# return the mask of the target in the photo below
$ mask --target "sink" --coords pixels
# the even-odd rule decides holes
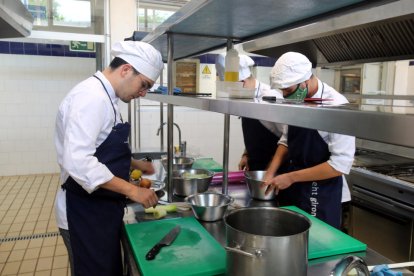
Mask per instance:
[[[161,155],[165,155],[168,153],[164,151],[150,151],[148,152],[138,152],[132,153],[132,157],[135,159],[142,159],[146,157],[150,157],[153,160],[157,159],[161,159]]]

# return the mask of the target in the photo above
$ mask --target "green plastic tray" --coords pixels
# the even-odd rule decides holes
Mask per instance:
[[[195,160],[192,167],[194,169],[204,169],[215,172],[222,172],[223,170],[223,168],[221,164],[217,163],[214,159],[210,158],[201,158]]]
[[[367,245],[333,227],[300,209],[294,206],[281,207],[287,209],[300,213],[304,215],[311,220],[312,224],[309,233],[309,240],[308,259],[312,259],[330,256],[340,254],[351,253],[353,252],[364,251],[367,249]]]
[[[146,276],[185,275],[217,275],[225,273],[226,259],[226,254],[224,249],[193,216],[184,218],[163,219],[161,220],[125,225],[127,236],[131,245],[134,256],[142,275]],[[163,247],[154,260],[148,262],[145,258],[146,253],[170,231],[177,225],[181,225],[181,232],[170,246]]]

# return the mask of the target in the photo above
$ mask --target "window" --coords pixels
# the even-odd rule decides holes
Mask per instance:
[[[140,31],[144,31],[149,32],[153,30],[159,25],[163,22],[175,12],[177,8],[163,8],[147,6],[148,7],[142,6],[138,9],[138,30]]]
[[[58,26],[67,26],[76,27],[87,28],[91,27],[91,5],[90,1],[72,0],[53,0],[53,25]]]
[[[21,0],[34,17],[34,24],[33,29],[36,30],[59,31],[80,33],[99,34],[103,34],[103,1],[81,0]]]

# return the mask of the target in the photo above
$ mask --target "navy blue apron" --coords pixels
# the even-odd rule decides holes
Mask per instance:
[[[300,208],[314,216],[339,229],[341,224],[341,216],[342,176],[338,176],[330,179],[308,182],[298,182],[293,184],[288,188],[279,192],[278,198],[280,206],[294,205]],[[319,134],[317,130],[303,128],[292,126],[288,126],[288,172],[295,171],[315,166],[329,160],[330,154],[328,146]]]
[[[302,182],[294,183],[288,188],[279,192],[278,198],[280,206],[294,205],[316,217],[339,229],[341,225],[341,216],[342,210],[341,205],[343,180],[341,175],[330,179],[308,182]],[[304,128],[293,126],[288,126],[288,165],[287,172],[295,171],[316,166],[329,160],[330,156],[330,152],[327,144],[319,134],[317,130]],[[322,85],[322,95],[324,90]]]
[[[248,155],[248,165],[250,171],[266,170],[275,153],[277,147],[277,143],[280,137],[277,136],[267,129],[259,120],[255,119],[248,118],[242,117],[242,128],[245,147]]]
[[[70,236],[70,240],[73,253],[74,267],[75,275],[100,276],[118,276],[123,274],[120,240],[122,229],[122,223],[126,197],[121,194],[100,188],[90,194],[85,191],[71,176],[63,185],[66,192],[67,216]],[[102,82],[98,77],[94,76],[101,82],[111,102],[115,115],[115,121],[114,126],[108,137],[96,150],[94,155],[101,163],[105,164],[114,175],[128,181],[131,158],[131,152],[128,141],[131,126],[127,123],[120,123],[115,125],[116,121],[116,113],[108,92]]]
[[[280,137],[279,137],[266,128],[259,120],[255,119],[248,118],[242,117],[242,129],[245,147],[246,151],[248,155],[248,166],[250,171],[266,170],[275,153],[277,147],[277,143]],[[260,81],[256,93],[256,98],[260,90]]]

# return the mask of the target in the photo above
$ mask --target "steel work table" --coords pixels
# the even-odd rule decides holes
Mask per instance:
[[[310,260],[308,264],[308,276],[319,276],[328,275],[335,265],[338,262],[344,257],[348,255],[353,255],[358,256],[364,259],[368,265],[374,265],[378,264],[391,263],[391,261],[373,250],[368,248],[365,252],[357,252],[350,254],[344,254]],[[245,184],[241,183],[239,184],[229,184],[229,195],[234,197],[236,204],[243,207],[250,207],[257,206],[266,207],[275,206],[275,201],[262,201],[251,199]],[[226,242],[225,231],[225,224],[223,220],[215,222],[205,222],[199,221],[205,228],[220,244],[224,246]],[[126,268],[131,276],[140,275],[139,270],[136,263],[129,243],[125,235],[122,237],[122,245],[124,249],[125,256],[124,257]],[[135,211],[136,218],[135,222],[130,220],[124,223],[134,223],[152,220],[152,214],[145,214],[141,205],[135,203],[127,205]],[[193,216],[192,210],[188,211],[181,211],[167,215],[167,218]],[[209,190],[219,192],[221,191],[221,185],[211,185]],[[183,197],[173,197],[174,202],[178,202],[183,201]],[[414,274],[405,270],[404,275],[414,275]],[[164,195],[162,199],[166,196]]]

